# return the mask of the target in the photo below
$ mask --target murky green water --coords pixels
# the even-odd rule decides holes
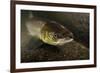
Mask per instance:
[[[39,17],[45,19],[52,20],[57,22],[64,26],[65,28],[70,30],[73,33],[74,37],[74,41],[73,41],[62,46],[54,46],[43,42],[35,37],[28,35],[28,31],[26,26],[25,23],[28,19],[28,15],[30,11],[24,10],[22,10],[21,13],[21,62],[32,62],[49,61],[53,61],[70,60],[78,60],[89,59],[89,50],[88,52],[89,48],[89,14],[87,13],[79,13],[63,12],[55,12],[39,11],[32,11],[32,13],[35,17]]]

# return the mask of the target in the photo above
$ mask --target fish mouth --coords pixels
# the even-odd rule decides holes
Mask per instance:
[[[58,46],[59,45],[60,46],[73,41],[75,39],[72,38],[68,40],[64,39],[59,39],[59,40],[55,42],[49,43],[47,44]]]
[[[63,45],[67,43],[71,42],[75,39],[72,38],[68,40],[67,41],[64,37],[64,39],[59,39],[56,43],[56,45]]]

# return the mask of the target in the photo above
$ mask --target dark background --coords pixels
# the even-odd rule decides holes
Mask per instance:
[[[34,62],[49,61],[53,61],[70,60],[78,60],[89,59],[89,13],[83,13],[67,12],[58,12],[42,11],[34,11],[22,10],[21,13],[21,62]],[[27,30],[25,26],[25,22],[29,19],[27,19],[29,14],[29,12],[33,12],[31,13],[35,16],[33,17],[40,17],[44,19],[47,19],[55,21],[61,24],[70,30],[74,35],[74,41],[63,46],[58,48],[58,47],[50,45],[44,43],[37,48],[34,48],[33,44],[34,38],[31,38],[33,37],[27,35],[28,31],[27,33]]]

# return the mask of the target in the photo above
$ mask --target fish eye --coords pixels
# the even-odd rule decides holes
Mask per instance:
[[[54,37],[57,38],[57,34],[54,34]]]

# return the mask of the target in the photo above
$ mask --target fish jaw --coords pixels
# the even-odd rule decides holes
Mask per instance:
[[[47,38],[46,39],[42,39],[43,42],[51,45],[58,46],[59,45],[60,46],[65,44],[68,43],[72,42],[74,39],[72,38],[68,40],[64,39],[66,38],[62,39],[58,39],[57,41],[53,41]]]
[[[72,38],[68,40],[63,39],[59,39],[56,43],[58,44],[55,45],[64,45],[64,44],[72,42],[74,39]]]

